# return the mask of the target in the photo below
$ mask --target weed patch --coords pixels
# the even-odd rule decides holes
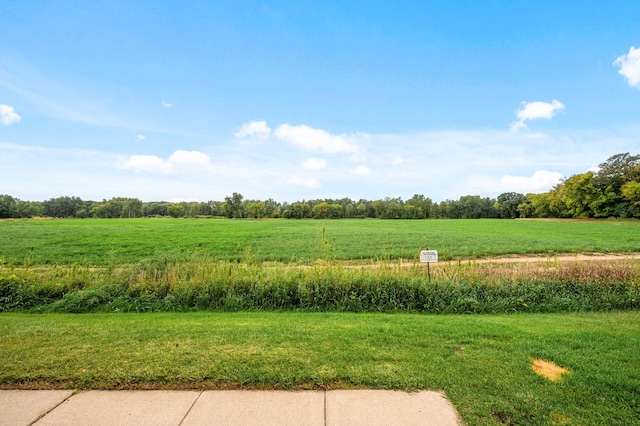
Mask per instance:
[[[182,260],[163,256],[159,259],[144,260],[131,267],[110,268],[68,267],[0,267],[0,311],[79,312],[235,311],[281,310],[343,312],[501,313],[518,312],[562,312],[632,310],[640,307],[640,271],[632,259],[612,262],[577,262],[566,265],[542,261],[538,264],[448,263],[432,269],[430,275],[422,266],[404,267],[383,263],[364,268],[356,268],[326,261],[313,267],[293,267],[286,265],[265,265],[220,261],[204,256]]]

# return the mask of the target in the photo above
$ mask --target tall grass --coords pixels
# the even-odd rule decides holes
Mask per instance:
[[[285,264],[263,264],[256,261],[236,262],[220,261],[203,253],[186,259],[179,253],[170,253],[139,262],[131,267],[115,265],[99,268],[79,266],[0,266],[0,311],[28,310],[38,312],[109,312],[283,310],[310,311],[468,313],[593,311],[640,309],[640,267],[632,259],[609,262],[588,261],[560,263],[549,260],[531,264],[456,262],[442,263],[430,268],[430,274],[420,263],[407,268],[387,261],[356,267],[325,260],[317,261],[313,266],[293,266]]]

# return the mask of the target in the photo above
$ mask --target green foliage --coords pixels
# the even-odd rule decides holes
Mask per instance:
[[[528,194],[526,201],[519,206],[519,210],[528,217],[572,217],[576,218],[585,217],[605,217],[640,218],[640,204],[635,202],[640,198],[637,193],[636,185],[640,177],[640,155],[632,156],[628,153],[613,155],[605,162],[600,164],[597,172],[589,172],[573,175],[547,193],[539,194]]]
[[[640,204],[640,182],[636,181],[630,181],[621,186],[621,191],[624,197],[628,200],[632,202],[637,205]]]
[[[241,218],[245,217],[245,206],[243,202],[243,197],[241,194],[233,192],[232,196],[225,197],[225,201],[223,205],[223,210],[226,217],[231,218]]]
[[[0,218],[12,218],[17,217],[17,200],[13,197],[9,195],[0,194]]]
[[[520,205],[526,201],[526,197],[522,194],[513,192],[507,192],[499,195],[495,204],[494,203],[494,208],[498,211],[499,217],[504,218],[516,218],[520,217],[521,213],[518,209],[519,205]]]
[[[184,215],[184,208],[182,205],[176,204],[172,204],[168,206],[167,210],[167,214],[172,217],[175,218],[183,217]]]
[[[435,268],[428,274],[424,267],[399,267],[384,263],[367,267],[347,267],[323,261],[312,267],[295,267],[283,265],[265,266],[251,261],[251,253],[243,263],[218,261],[206,256],[185,257],[179,251],[142,261],[129,268],[104,269],[73,267],[41,268],[8,268],[0,278],[0,311],[33,309],[44,311],[80,313],[101,311],[288,310],[322,311],[464,313],[592,311],[640,308],[640,271],[633,268],[633,262],[619,262],[614,265],[592,263],[564,266],[542,262],[530,271],[525,267],[502,270],[494,266],[451,264]]]

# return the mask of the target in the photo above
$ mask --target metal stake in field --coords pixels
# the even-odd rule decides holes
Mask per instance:
[[[430,263],[432,262],[437,263],[438,261],[438,252],[435,250],[431,250],[425,249],[427,250],[422,250],[420,253],[420,262],[423,263],[427,263],[428,277],[430,283]]]

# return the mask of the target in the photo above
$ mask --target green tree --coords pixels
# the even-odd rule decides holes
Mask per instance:
[[[330,217],[331,209],[330,204],[326,202],[322,202],[313,206],[312,211],[312,217],[316,219],[325,219]]]
[[[631,155],[628,153],[621,153],[610,157],[603,163],[598,166],[598,170],[594,175],[592,183],[599,193],[597,198],[592,202],[592,209],[596,217],[632,217],[635,210],[635,205],[622,194],[622,187],[627,183],[636,180],[640,180],[640,155]]]
[[[333,203],[329,205],[329,217],[333,219],[337,219],[342,218],[343,214],[343,208],[342,204],[338,203]]]
[[[51,198],[43,203],[43,215],[45,216],[59,218],[71,218],[75,217],[78,210],[84,206],[83,200],[78,197],[61,196],[57,198]]]
[[[628,200],[632,202],[637,205],[640,205],[640,182],[636,181],[631,181],[626,183],[621,187],[621,191],[624,197]]]
[[[593,171],[581,174],[576,174],[565,180],[562,186],[562,200],[567,208],[567,213],[572,217],[593,217],[594,213],[592,207],[593,202],[598,199],[598,191],[591,181],[594,175]]]
[[[494,206],[497,211],[500,218],[515,218],[520,217],[520,213],[518,209],[519,205],[527,200],[524,194],[513,192],[508,192],[499,195],[496,202],[495,201]]]
[[[17,209],[18,216],[21,218],[28,218],[39,217],[43,215],[44,208],[42,202],[24,201],[18,200]]]
[[[0,196],[0,218],[13,218],[18,217],[18,200],[13,197],[9,195],[4,194]]]
[[[174,218],[184,217],[184,207],[180,204],[176,204],[172,203],[168,206],[167,211],[168,215]]]
[[[245,217],[245,206],[243,202],[243,196],[240,194],[235,192],[230,196],[226,196],[225,201],[223,205],[223,210],[225,214],[228,218],[241,218]]]
[[[247,202],[246,207],[246,213],[248,217],[253,218],[264,218],[266,213],[266,207],[264,202],[260,201],[255,201],[253,202]]]

